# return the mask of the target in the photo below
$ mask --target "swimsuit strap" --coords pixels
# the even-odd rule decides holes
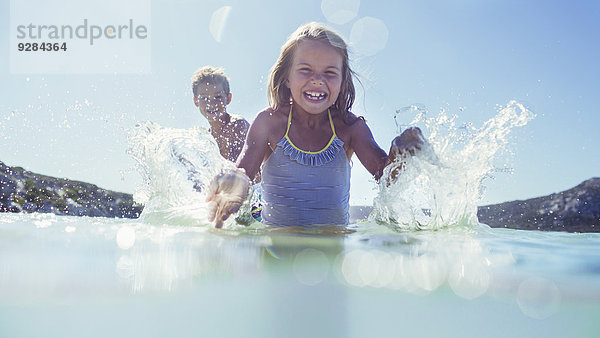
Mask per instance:
[[[294,145],[288,135],[291,123],[292,115],[292,109],[293,105],[290,105],[290,111],[288,116],[288,120],[286,132],[284,136],[284,138],[288,141],[291,146],[301,152],[309,154],[317,154],[322,152],[326,150],[332,143],[337,136],[335,130],[334,126],[330,112],[330,109],[328,109],[328,116],[330,124],[333,134],[331,138],[327,144],[324,148],[320,150],[315,152],[307,151],[301,149]]]

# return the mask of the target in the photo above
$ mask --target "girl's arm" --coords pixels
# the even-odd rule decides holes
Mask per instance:
[[[378,180],[381,176],[384,168],[388,159],[388,156],[383,149],[381,149],[374,139],[370,130],[365,121],[361,119],[351,126],[351,137],[350,146],[356,154],[359,160],[368,171]]]
[[[399,136],[395,137],[392,141],[389,153],[387,154],[377,145],[369,128],[365,122],[361,120],[355,123],[352,130],[351,137],[351,145],[360,161],[367,170],[374,176],[377,181],[381,178],[384,168],[395,160],[399,154],[408,153],[413,156],[416,150],[420,150],[424,142],[424,139],[420,129],[415,127],[408,128]],[[393,176],[397,175],[397,171],[394,171]],[[397,169],[401,169],[401,162]]]
[[[206,201],[210,202],[209,207],[209,222],[215,221],[215,227],[220,228],[225,220],[232,214],[238,211],[246,198],[251,184],[250,179],[255,177],[266,154],[269,149],[268,141],[269,139],[269,114],[267,110],[259,113],[248,132],[245,144],[237,164],[238,169],[224,172],[215,177],[210,184]]]
[[[237,167],[244,170],[250,179],[253,180],[259,171],[261,165],[265,156],[270,149],[269,144],[269,138],[270,124],[272,124],[272,111],[268,109],[259,113],[251,125],[247,135],[245,144],[241,154],[237,162]]]

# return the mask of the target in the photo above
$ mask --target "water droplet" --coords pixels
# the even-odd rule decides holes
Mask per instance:
[[[341,25],[345,24],[353,19],[357,16],[360,4],[360,0],[322,0],[321,5],[321,10],[326,19],[330,22],[336,24]]]
[[[540,277],[532,277],[520,283],[517,294],[517,303],[522,312],[528,316],[537,319],[545,319],[556,313],[560,309],[561,298],[560,291],[554,282]]]
[[[135,244],[136,236],[135,229],[131,227],[127,226],[124,226],[119,229],[116,234],[116,240],[117,244],[121,249],[126,250],[131,248]]]
[[[350,44],[353,50],[356,51],[359,55],[372,56],[376,54],[385,48],[388,40],[389,30],[383,21],[379,19],[371,17],[365,17],[358,20],[353,24],[350,35]]]
[[[229,14],[233,6],[224,6],[214,11],[211,17],[209,26],[209,30],[212,36],[219,44],[222,40],[223,32],[226,25]]]
[[[325,254],[319,250],[311,248],[307,248],[298,253],[294,259],[293,268],[297,279],[303,284],[311,286],[321,283],[327,276],[330,268],[329,262]]]

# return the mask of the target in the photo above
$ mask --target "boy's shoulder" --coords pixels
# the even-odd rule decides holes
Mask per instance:
[[[248,121],[241,115],[235,114],[230,114],[230,123],[237,127],[246,126],[248,127],[250,125]]]

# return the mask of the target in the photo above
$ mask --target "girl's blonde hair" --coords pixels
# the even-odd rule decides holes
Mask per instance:
[[[282,47],[280,55],[278,59],[271,70],[268,86],[268,98],[270,107],[274,110],[289,103],[291,98],[291,91],[284,85],[288,78],[294,55],[297,48],[300,42],[308,39],[325,42],[338,51],[342,57],[342,79],[340,91],[337,99],[332,107],[339,111],[346,121],[346,115],[350,110],[354,102],[355,96],[355,89],[352,78],[357,75],[350,69],[347,45],[339,34],[322,24],[315,22],[311,22],[301,26],[293,33],[288,38]]]

